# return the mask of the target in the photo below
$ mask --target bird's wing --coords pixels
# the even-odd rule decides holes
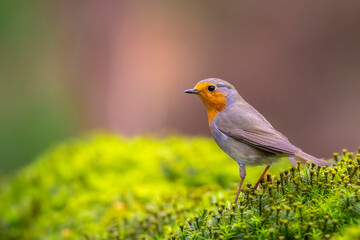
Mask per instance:
[[[278,154],[294,155],[301,150],[290,143],[288,139],[282,134],[273,128],[269,122],[255,109],[249,105],[242,105],[237,107],[237,111],[228,111],[226,110],[218,114],[215,125],[224,134],[236,140],[247,144],[267,152]]]
[[[278,154],[282,154],[293,155],[301,150],[296,147],[290,143],[281,139],[275,138],[275,137],[257,133],[245,131],[240,129],[233,129],[231,130],[226,128],[218,127],[220,131],[230,137],[236,139],[234,140],[240,141],[252,146],[271,153]]]

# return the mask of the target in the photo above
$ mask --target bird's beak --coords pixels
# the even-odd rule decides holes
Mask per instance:
[[[184,93],[193,94],[199,94],[200,91],[196,89],[187,89],[189,90],[185,90]]]

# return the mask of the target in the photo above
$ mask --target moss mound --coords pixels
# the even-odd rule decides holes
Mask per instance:
[[[143,137],[128,139],[106,135],[98,135],[71,141],[56,147],[43,155],[32,165],[18,173],[13,179],[2,182],[0,190],[0,239],[176,239],[322,239],[341,237],[344,228],[350,226],[347,231],[353,234],[360,234],[356,229],[360,219],[359,171],[360,157],[344,151],[337,159],[338,163],[332,168],[322,168],[309,164],[305,166],[286,168],[287,161],[272,167],[273,175],[268,175],[258,191],[253,191],[249,185],[242,194],[238,205],[231,204],[239,181],[237,164],[220,151],[212,140],[200,138],[170,137],[161,139],[149,137]],[[247,180],[254,182],[264,168],[249,168]],[[278,169],[287,169],[281,173]]]

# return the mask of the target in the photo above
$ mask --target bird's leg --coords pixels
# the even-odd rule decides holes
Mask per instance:
[[[241,164],[239,164],[239,173],[241,181],[240,182],[237,193],[234,203],[237,204],[238,198],[242,189],[242,186],[246,176],[246,169],[245,165]]]
[[[267,171],[270,167],[270,165],[266,166],[266,167],[264,171],[259,179],[255,185],[254,188],[256,190],[261,181],[264,177]]]

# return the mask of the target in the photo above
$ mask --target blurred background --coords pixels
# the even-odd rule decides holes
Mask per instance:
[[[360,145],[360,29],[360,1],[352,1],[218,1],[206,0],[194,1],[40,1],[1,1],[0,6],[0,174],[8,174],[27,164],[48,147],[60,141],[94,130],[104,130],[130,136],[146,133],[200,135],[210,136],[205,111],[198,98],[184,94],[183,90],[193,87],[197,81],[210,77],[222,78],[232,83],[243,97],[256,108],[279,130],[288,136],[293,143],[316,156],[329,157],[333,152],[346,148],[353,151]]]

